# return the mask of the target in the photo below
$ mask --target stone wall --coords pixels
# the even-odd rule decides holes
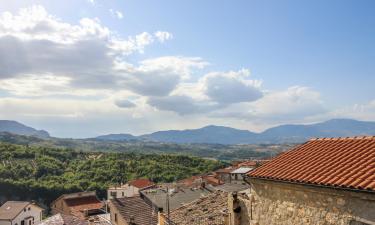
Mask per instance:
[[[337,225],[375,224],[375,193],[370,193],[358,192],[329,188],[315,187],[304,185],[284,183],[257,179],[251,179],[252,187],[250,196],[238,194],[238,199],[241,210],[239,214],[240,219],[237,223],[233,220],[232,225],[256,225],[292,225],[306,224],[317,225]]]

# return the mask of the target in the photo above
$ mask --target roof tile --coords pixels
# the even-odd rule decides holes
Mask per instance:
[[[249,176],[255,178],[262,178],[287,181],[310,184],[316,184],[328,186],[337,186],[339,187],[375,191],[375,136],[370,136],[366,137],[329,138],[321,138],[313,139],[282,154],[267,163],[248,173]]]

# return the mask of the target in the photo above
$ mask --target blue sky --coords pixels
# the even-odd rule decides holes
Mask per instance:
[[[31,54],[26,52],[27,66],[16,68],[17,62],[3,61],[15,67],[8,71],[0,70],[0,96],[1,118],[19,120],[28,124],[49,130],[53,135],[85,137],[98,134],[124,132],[141,133],[164,129],[183,129],[215,124],[259,131],[271,126],[286,123],[310,123],[337,117],[345,117],[366,120],[374,120],[375,109],[374,72],[375,44],[375,3],[370,1],[164,1],[83,1],[13,1],[0,5],[0,13],[8,11],[16,16],[21,8],[30,9],[37,6],[53,17],[53,27],[61,23],[70,24],[72,31],[62,30],[59,37],[47,30],[44,36],[29,32],[29,28],[20,31],[0,29],[0,35],[16,37],[19,45],[43,39],[72,48],[72,42],[103,41],[99,45],[91,46],[114,45],[110,40],[106,43],[104,39],[120,39],[124,42],[145,32],[151,36],[144,35],[138,47],[115,49],[118,58],[107,58],[111,62],[121,62],[132,66],[120,69],[103,66],[91,71],[84,69],[91,66],[89,57],[78,55],[66,67],[67,59],[59,57],[58,49],[40,49],[41,53],[53,54],[54,62],[46,61],[54,66],[46,66],[30,63]],[[108,30],[110,34],[101,31],[91,35],[72,36],[69,43],[61,39],[65,32],[75,33],[74,27],[83,18],[88,18]],[[0,42],[0,58],[8,58],[9,52]],[[100,56],[98,52],[93,53],[101,63],[108,52]],[[42,18],[34,21],[30,27],[49,19]],[[72,52],[85,50],[71,48]],[[163,37],[155,35],[159,30]],[[38,109],[33,106],[44,105]],[[62,104],[65,110],[59,110]],[[92,115],[98,110],[98,116]]]

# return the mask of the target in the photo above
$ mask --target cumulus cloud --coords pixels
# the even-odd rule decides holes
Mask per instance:
[[[248,79],[250,72],[244,69],[239,71],[233,71],[225,73],[216,72],[205,75],[202,79],[203,86],[205,94],[215,101],[219,103],[225,104],[229,104],[241,102],[249,102],[254,101],[262,97],[262,92],[260,89],[261,81]]]
[[[114,17],[118,19],[122,19],[123,17],[123,13],[117,10],[111,9],[109,9],[110,14]]]
[[[154,33],[155,37],[161,42],[163,43],[164,42],[173,38],[173,35],[171,33],[164,31],[158,31]]]
[[[120,71],[114,66],[117,64],[127,64],[123,57],[137,52],[143,53],[145,47],[153,43],[156,36],[146,32],[123,39],[103,25],[98,19],[83,18],[76,25],[63,22],[59,19],[51,15],[41,6],[33,6],[33,7],[22,9],[16,14],[12,14],[8,12],[2,13],[0,17],[0,79],[7,79],[22,76],[26,74],[47,74],[55,76],[69,77],[70,84],[75,87],[98,89],[102,88],[107,89],[119,89],[131,86],[135,76],[138,76],[137,67],[133,66],[133,71]],[[125,84],[127,80],[130,84]],[[131,73],[135,70],[135,74]]]
[[[192,71],[205,67],[208,63],[199,58],[180,57],[170,56],[162,57],[140,61],[138,66],[133,66],[125,65],[121,71],[128,74],[132,74],[134,76],[127,76],[124,85],[135,93],[146,96],[163,96],[167,95],[174,90],[181,81],[189,78]]]

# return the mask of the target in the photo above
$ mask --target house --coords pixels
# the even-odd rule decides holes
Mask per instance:
[[[158,212],[153,209],[151,205],[146,203],[140,196],[132,196],[134,197],[114,198],[110,200],[109,199],[110,216],[112,224],[117,225],[158,225]]]
[[[83,220],[77,217],[69,215],[59,213],[45,219],[36,225],[89,225],[89,223],[85,220]]]
[[[171,211],[169,215],[165,212],[166,213],[159,214],[159,225],[167,225],[169,220],[171,224],[185,225],[204,224],[228,224],[228,219],[227,204],[228,194],[224,192],[218,191],[202,197]]]
[[[139,191],[147,189],[155,186],[155,184],[148,179],[138,179],[136,180],[130,181],[130,182],[124,185],[122,185],[118,187],[112,187],[108,188],[107,192],[107,196],[108,200],[115,198],[130,197],[132,197],[136,195],[139,195]]]
[[[85,219],[89,216],[102,213],[103,211],[102,209],[104,205],[97,197],[95,191],[90,192],[83,192],[67,194],[62,195],[51,203],[51,210],[52,214],[63,213],[61,214],[71,215],[77,217],[81,219]]]
[[[325,138],[313,139],[288,151],[283,153],[270,161],[247,174],[247,181],[251,183],[251,195],[238,195],[234,194],[228,199],[231,225],[254,224],[263,225],[312,224],[368,225],[375,224],[375,137],[349,137],[347,138]]]
[[[234,183],[237,182],[243,182],[243,180],[246,174],[252,170],[254,169],[251,167],[239,167],[239,168],[234,170],[230,172],[230,180],[231,184],[233,181]]]
[[[0,208],[0,225],[33,225],[39,223],[42,219],[42,217],[43,209],[34,203],[25,201],[6,201]]]
[[[230,182],[231,178],[231,174],[230,174],[234,169],[235,171],[235,168],[229,167],[225,168],[219,169],[214,172],[216,174],[217,178],[224,182]]]

